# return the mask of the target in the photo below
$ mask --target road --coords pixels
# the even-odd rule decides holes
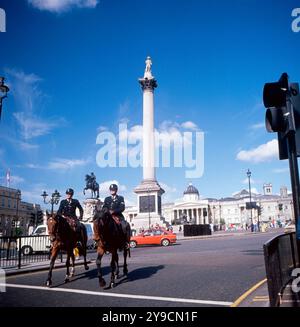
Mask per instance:
[[[90,270],[86,272],[82,267],[77,267],[76,274],[69,284],[64,284],[65,269],[55,270],[53,274],[53,287],[49,289],[44,286],[47,275],[46,271],[7,277],[7,293],[0,293],[0,307],[41,306],[54,306],[121,307],[132,306],[136,307],[213,306],[228,306],[253,285],[265,278],[265,270],[262,246],[264,242],[275,236],[277,232],[249,235],[240,235],[198,240],[183,240],[172,246],[166,248],[160,247],[148,247],[132,249],[132,256],[129,260],[129,273],[127,279],[121,278],[117,287],[111,290],[104,290],[99,288],[95,263],[90,264]],[[111,275],[109,264],[110,256],[106,255],[103,259],[103,267],[104,277],[108,283]],[[90,254],[90,259],[95,259],[95,254]]]

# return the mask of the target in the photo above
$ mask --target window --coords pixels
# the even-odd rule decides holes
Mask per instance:
[[[41,227],[37,229],[35,233],[36,234],[38,235],[46,233],[46,227]]]

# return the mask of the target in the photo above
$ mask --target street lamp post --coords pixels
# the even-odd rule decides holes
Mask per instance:
[[[148,194],[148,212],[149,226],[149,230],[151,227],[151,221],[150,206],[150,189],[147,190]]]
[[[8,94],[9,90],[8,86],[4,84],[4,77],[0,77],[0,119],[1,121],[2,108],[3,98],[4,100],[7,96],[7,92]]]
[[[53,192],[49,201],[46,200],[48,196],[48,195],[45,190],[41,195],[43,197],[45,205],[46,204],[51,204],[51,216],[53,215],[54,209],[54,205],[57,205],[59,202],[61,196],[59,192],[56,190],[55,189],[54,194]]]
[[[250,211],[251,227],[251,232],[255,231],[252,229],[254,228],[253,224],[252,209],[252,204],[251,189],[251,180],[250,182],[251,176],[251,172],[249,168],[247,172],[247,173],[249,188],[250,204]]]

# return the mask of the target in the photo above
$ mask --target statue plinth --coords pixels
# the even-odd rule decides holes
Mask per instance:
[[[83,201],[83,208],[84,212],[83,217],[83,222],[93,222],[93,218],[95,214],[101,210],[103,203],[100,199],[94,198],[90,198]]]

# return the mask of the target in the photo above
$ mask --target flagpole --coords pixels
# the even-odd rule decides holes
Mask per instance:
[[[6,183],[8,188],[10,188],[10,171],[8,168],[6,175]]]

